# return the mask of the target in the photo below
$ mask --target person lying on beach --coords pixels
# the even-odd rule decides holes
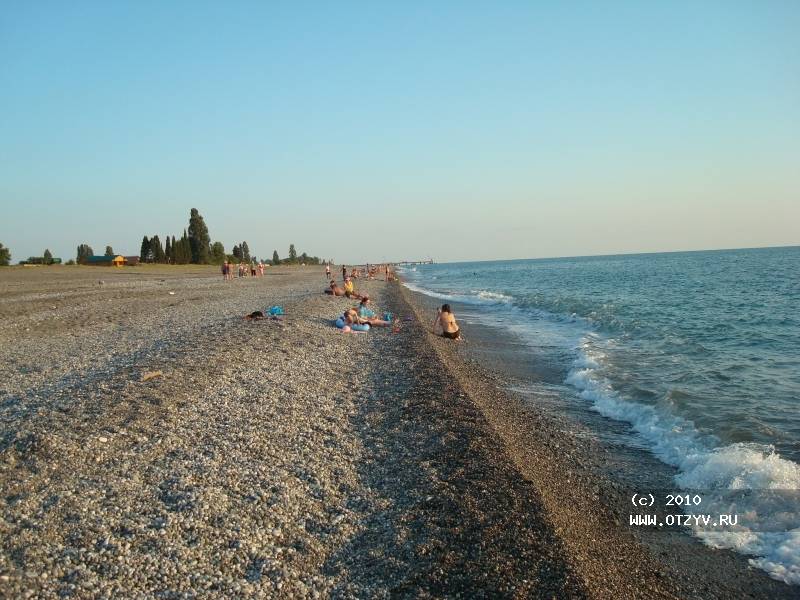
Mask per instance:
[[[361,333],[368,332],[371,328],[369,324],[361,322],[356,313],[353,309],[347,309],[333,324],[344,333],[353,333],[351,332]]]
[[[441,308],[439,309],[433,325],[433,332],[437,334],[437,325],[442,329],[441,337],[460,341],[461,339],[460,329],[456,321],[455,317],[449,304],[443,304]]]
[[[332,280],[329,286],[329,289],[324,290],[324,293],[335,296],[345,296],[345,290],[339,287],[335,280]]]
[[[348,325],[357,324],[364,325],[362,324],[367,324],[373,327],[388,327],[392,325],[391,321],[382,320],[376,317],[361,317],[356,309],[353,308],[346,310],[343,316],[345,321]]]

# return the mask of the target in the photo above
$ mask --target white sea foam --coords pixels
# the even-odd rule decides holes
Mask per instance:
[[[428,296],[448,301],[460,302],[466,304],[480,305],[501,304],[511,304],[515,298],[504,294],[487,290],[472,290],[471,293],[444,293],[435,291],[419,286],[412,282],[404,281],[404,285],[410,290],[421,293]]]
[[[415,292],[421,293],[428,296],[444,300],[455,301],[461,300],[464,296],[456,294],[449,294],[433,291],[416,285],[416,284],[404,280],[403,285],[408,289]]]
[[[694,512],[708,514],[740,514],[743,518],[738,527],[719,531],[711,531],[695,528],[694,533],[707,544],[713,547],[730,549],[755,557],[749,561],[775,578],[790,584],[800,584],[800,507],[796,501],[800,483],[800,465],[780,457],[772,447],[755,444],[735,444],[717,446],[699,433],[692,422],[658,408],[632,401],[621,396],[602,375],[603,358],[602,344],[596,336],[590,334],[582,340],[578,356],[565,381],[578,391],[580,397],[592,403],[592,408],[606,417],[630,423],[633,429],[645,440],[658,458],[679,469],[674,481],[683,489],[708,490],[713,491]],[[753,493],[744,495],[731,504],[729,490],[795,490],[790,494]]]
[[[488,302],[495,303],[511,303],[514,299],[513,297],[501,293],[485,290],[474,290],[473,294],[477,295],[477,297]]]

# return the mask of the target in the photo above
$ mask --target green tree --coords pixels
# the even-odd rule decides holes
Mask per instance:
[[[115,256],[112,246],[108,245],[107,244],[105,251],[105,256]]]
[[[177,243],[178,250],[176,264],[189,264],[192,260],[191,242],[185,229],[182,238]]]
[[[242,257],[243,261],[248,263],[251,261],[251,257],[248,245],[246,241],[244,241],[241,245],[241,249]]]
[[[186,262],[185,243],[186,239],[184,234],[184,237],[177,239],[173,235],[172,251],[174,264],[183,264]]]
[[[43,254],[43,263],[48,265],[53,263],[53,258],[52,254],[49,249],[45,249],[44,253]]]
[[[237,262],[242,262],[243,255],[241,249],[242,248],[238,245],[234,245],[233,250],[232,248],[232,253]]]
[[[153,258],[153,262],[157,263],[161,263],[165,262],[165,253],[162,245],[158,235],[154,235],[150,240],[150,247]]]
[[[79,264],[85,264],[90,256],[94,255],[93,249],[87,244],[81,244],[77,247],[77,251],[76,262]]]
[[[222,264],[225,260],[225,251],[224,246],[221,242],[217,241],[212,244],[211,248],[211,252],[210,259],[213,264]]]
[[[210,252],[210,235],[202,217],[196,208],[191,208],[188,233],[191,251],[191,262],[197,264],[208,264]]]
[[[280,263],[280,259],[276,249],[273,252],[272,261],[272,265],[279,265]]]
[[[300,257],[300,262],[303,264],[308,264],[309,262],[309,260],[306,252],[303,252]]]
[[[11,254],[10,250],[1,243],[0,244],[0,266],[9,266],[11,259]]]
[[[289,250],[288,261],[291,264],[295,264],[297,261],[297,253],[294,244],[290,244]]]
[[[140,260],[142,263],[149,262],[151,254],[150,241],[148,237],[144,236],[141,244],[140,253]]]
[[[171,240],[168,234],[165,241],[165,262],[169,264],[172,262],[172,251]]]

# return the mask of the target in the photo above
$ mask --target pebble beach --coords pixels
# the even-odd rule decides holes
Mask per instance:
[[[670,546],[640,540],[618,525],[621,516],[601,507],[614,488],[594,477],[591,465],[603,459],[557,423],[533,412],[502,391],[495,375],[470,356],[467,344],[455,344],[429,334],[431,312],[399,283],[357,280],[357,289],[368,292],[375,306],[400,316],[400,331],[378,327],[367,333],[342,334],[331,322],[354,301],[323,295],[326,279],[321,268],[271,267],[264,276],[225,282],[213,268],[144,266],[118,269],[97,267],[12,268],[0,272],[0,598],[439,598],[674,598],[791,597],[792,589],[748,567],[742,558],[682,541]],[[241,316],[276,305],[284,307],[284,318],[246,321]]]

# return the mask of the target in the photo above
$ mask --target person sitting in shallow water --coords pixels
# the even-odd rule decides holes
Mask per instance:
[[[437,326],[439,326],[442,331],[441,336],[448,339],[461,340],[460,329],[456,321],[455,317],[449,304],[443,304],[441,308],[439,309],[433,325],[433,332],[437,334]]]
[[[332,280],[329,286],[329,289],[324,290],[325,294],[336,296],[345,296],[345,290],[339,287],[335,280]]]

